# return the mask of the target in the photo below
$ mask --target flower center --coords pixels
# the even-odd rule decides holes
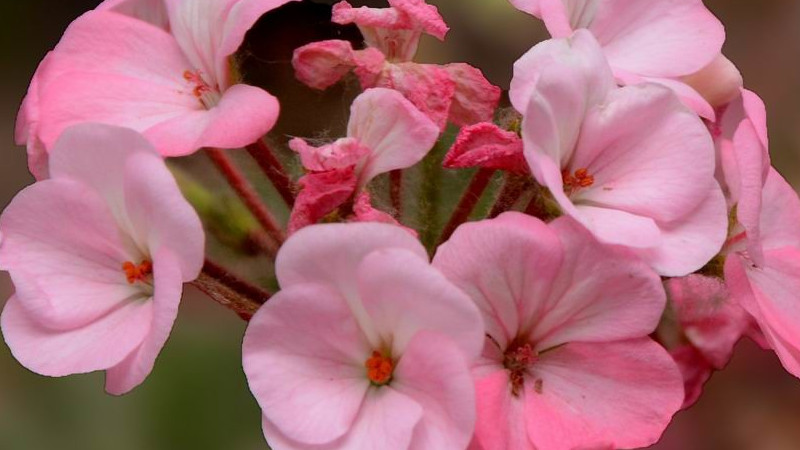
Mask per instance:
[[[523,388],[525,377],[528,373],[528,369],[539,359],[538,354],[533,348],[530,343],[523,343],[515,340],[504,353],[504,358],[503,362],[504,366],[509,372],[509,379],[511,386],[513,395],[518,396]]]
[[[125,273],[128,283],[133,284],[137,282],[149,283],[149,280],[152,275],[153,271],[152,263],[148,260],[144,260],[137,265],[130,261],[123,263],[122,269]]]
[[[594,177],[588,173],[588,169],[584,168],[579,168],[572,175],[567,168],[562,171],[562,178],[565,192],[569,195],[582,188],[591,187],[594,183]]]
[[[392,379],[394,364],[391,358],[384,356],[379,351],[373,351],[371,357],[364,363],[367,370],[367,376],[373,384],[380,386],[388,384]]]
[[[210,109],[217,105],[221,98],[219,92],[210,86],[201,75],[200,71],[194,71],[186,70],[183,74],[183,78],[188,82],[193,85],[192,93],[206,109]]]

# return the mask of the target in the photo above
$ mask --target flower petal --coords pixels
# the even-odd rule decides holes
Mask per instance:
[[[404,355],[406,348],[418,333],[425,331],[436,332],[452,340],[467,360],[476,358],[482,351],[484,336],[480,314],[468,297],[418,254],[404,249],[381,249],[371,253],[364,258],[358,270],[359,295],[377,333],[392,347],[392,355]]]
[[[106,392],[115,395],[121,395],[130,391],[142,383],[152,370],[157,357],[167,340],[170,334],[177,315],[183,287],[181,261],[167,249],[162,249],[153,257],[154,294],[152,300],[152,317],[147,334],[139,346],[134,351],[118,364],[108,369],[106,375]]]
[[[647,337],[634,340],[593,344],[585,343],[571,343],[542,356],[534,368],[533,378],[540,379],[540,393],[533,387],[534,383],[526,383],[524,395],[528,436],[535,448],[633,448],[646,447],[656,442],[681,405],[684,397],[682,378],[675,364],[665,350]]]
[[[460,346],[454,344],[447,336],[437,332],[421,331],[414,336],[406,349],[395,370],[391,388],[413,400],[421,407],[423,415],[414,428],[410,449],[462,449],[466,447],[472,436],[475,425],[475,390],[469,367],[469,361]]]
[[[275,425],[287,438],[307,444],[326,444],[344,436],[352,427],[361,410],[370,385],[364,365],[372,350],[365,339],[346,301],[334,291],[322,285],[304,284],[284,288],[274,296],[252,317],[245,334],[243,346],[243,366],[251,389],[268,421]]]
[[[98,194],[75,181],[58,179],[40,182],[21,191],[5,210],[0,220],[0,229],[4,237],[0,249],[0,265],[10,272],[19,292],[31,291],[16,301],[17,305],[22,307],[42,325],[52,328],[66,330],[85,325],[107,314],[121,302],[140,295],[138,289],[128,284],[122,266],[130,257],[130,252],[108,208]]]
[[[533,330],[531,338],[540,352],[573,341],[592,342],[636,338],[647,335],[655,330],[666,304],[666,298],[660,278],[645,264],[628,251],[602,244],[581,226],[571,219],[564,217],[552,222],[550,226],[557,234],[564,248],[564,261],[559,272],[553,281],[553,286],[542,312],[531,317]]]
[[[364,146],[372,150],[364,166],[360,167],[359,187],[362,187],[377,175],[397,169],[407,168],[419,162],[430,151],[439,135],[439,128],[399,93],[390,89],[376,88],[367,90],[355,99],[351,108],[351,115],[348,127],[348,137],[356,138]]]
[[[39,374],[56,377],[107,369],[118,364],[140,345],[149,331],[153,312],[152,303],[148,300],[137,299],[122,302],[107,314],[81,326],[66,330],[54,330],[37,321],[35,316],[21,305],[24,299],[13,297],[6,304],[0,319],[5,340],[15,358],[25,367]]]
[[[547,309],[544,303],[552,287],[550,281],[554,279],[561,267],[563,256],[563,248],[556,234],[538,219],[518,213],[505,213],[496,219],[462,224],[447,242],[439,246],[432,264],[469,296],[481,311],[487,334],[497,341],[500,348],[505,348],[522,331],[529,325],[528,320],[538,313]]]

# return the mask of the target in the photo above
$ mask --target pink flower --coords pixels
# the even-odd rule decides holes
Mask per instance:
[[[800,231],[797,226],[800,222],[800,200],[796,192],[774,169],[770,169],[763,192],[758,238],[754,244],[749,230],[738,224],[726,246],[725,279],[731,294],[757,322],[768,344],[777,354],[786,370],[800,378],[800,312],[797,294],[800,290]],[[760,258],[756,259],[751,249],[758,247]]]
[[[478,415],[474,448],[493,450],[604,448],[639,448],[655,443],[684,399],[680,372],[666,351],[647,337],[656,327],[665,305],[665,295],[659,277],[628,251],[601,244],[569,217],[558,219],[549,226],[530,216],[512,212],[493,220],[463,224],[437,252],[433,264],[470,296],[482,312],[487,335],[483,355],[476,366]]]
[[[501,91],[486,80],[481,71],[467,64],[457,63],[444,65],[422,64],[411,62],[416,53],[420,38],[424,32],[443,41],[448,29],[437,9],[421,0],[390,0],[390,8],[353,8],[346,0],[334,5],[332,21],[339,24],[357,24],[368,47],[363,50],[354,50],[349,42],[338,40],[315,42],[299,48],[294,52],[293,63],[298,79],[312,88],[327,89],[352,70],[356,73],[363,88],[383,87],[400,91],[418,108],[427,115],[443,130],[449,121],[460,126],[491,120],[498,103]]]
[[[668,327],[660,327],[659,337],[666,341],[667,347],[681,370],[684,380],[686,395],[683,408],[687,408],[692,405],[699,399],[703,386],[714,370],[721,370],[727,365],[733,353],[734,347],[741,337],[751,331],[752,321],[739,304],[732,299],[723,281],[717,278],[694,274],[686,277],[669,279],[665,284],[669,300],[669,311],[665,316],[675,321]]]
[[[238,148],[254,142],[271,129],[277,118],[279,107],[276,99],[262,89],[241,84],[233,74],[231,56],[241,44],[247,31],[260,16],[290,0],[164,0],[163,8],[169,20],[168,27],[159,22],[158,13],[153,17],[136,13],[154,10],[152,0],[106,2],[97,10],[86,13],[70,25],[60,42],[37,70],[19,116],[17,142],[27,145],[34,157],[32,168],[39,179],[46,177],[41,162],[61,132],[70,125],[83,122],[97,122],[128,127],[142,132],[165,157],[185,155],[204,147]]]
[[[510,96],[515,108],[524,112],[522,131],[525,156],[536,180],[549,190],[564,214],[574,217],[603,241],[632,248],[662,276],[682,276],[700,269],[720,250],[726,236],[727,218],[724,196],[714,177],[715,161],[713,142],[706,127],[696,115],[681,104],[672,92],[654,83],[617,88],[610,69],[596,40],[586,30],[578,30],[572,37],[547,41],[536,46],[516,63]]]
[[[272,449],[342,449],[363,448],[410,449],[465,449],[472,435],[475,419],[474,388],[468,364],[479,354],[484,333],[479,313],[469,298],[429,265],[426,252],[418,241],[398,227],[372,223],[317,225],[303,229],[291,237],[278,253],[276,269],[281,289],[251,320],[244,338],[243,362],[249,385],[263,411],[264,434]]]
[[[299,154],[304,167],[311,172],[300,180],[301,189],[291,215],[289,228],[291,232],[316,222],[343,204],[361,190],[375,177],[383,173],[412,166],[424,158],[433,146],[439,135],[438,127],[399,93],[390,89],[375,88],[364,91],[352,104],[347,136],[327,145],[315,148],[299,138],[292,139],[288,145]]]
[[[706,118],[714,119],[713,109],[703,97],[681,78],[699,72],[711,64],[719,56],[725,37],[724,27],[719,21],[703,4],[702,0],[652,0],[645,2],[634,0],[510,0],[517,8],[542,19],[553,38],[569,37],[575,30],[586,29],[595,36],[610,64],[617,80],[625,84],[633,84],[643,82],[656,82],[673,89],[684,102]]]
[[[460,130],[455,142],[443,159],[443,166],[449,168],[462,168],[479,167],[495,170],[503,170],[522,175],[529,175],[530,171],[524,156],[522,140],[517,133],[502,129],[493,123],[483,122],[464,127]]]
[[[124,394],[140,384],[152,370],[156,358],[168,337],[177,313],[183,284],[197,277],[203,264],[204,236],[198,216],[184,199],[161,158],[147,141],[134,131],[105,125],[87,124],[68,128],[53,147],[50,162],[50,179],[36,183],[20,192],[0,217],[3,240],[0,246],[0,268],[9,271],[17,292],[7,303],[2,314],[2,332],[13,354],[24,366],[39,374],[57,376],[106,370],[106,390],[113,394]]]

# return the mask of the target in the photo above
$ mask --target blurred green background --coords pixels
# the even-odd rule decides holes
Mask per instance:
[[[259,410],[248,390],[241,370],[240,347],[244,322],[190,288],[182,305],[181,315],[152,375],[140,388],[120,399],[103,394],[101,373],[52,380],[32,374],[17,364],[4,346],[0,347],[0,450],[143,450],[243,450],[267,448],[261,435]],[[800,448],[800,381],[784,373],[774,356],[743,341],[728,369],[715,375],[698,405],[679,415],[657,450],[795,450]],[[763,97],[768,109],[773,163],[796,187],[800,187],[800,3],[796,0],[706,0],[706,5],[727,25],[728,37],[724,53],[740,67],[748,87]],[[333,29],[327,24],[328,2],[322,0],[293,6],[261,21],[248,38],[248,75],[280,97],[284,113],[274,133],[275,137],[336,135],[346,122],[345,112],[353,89],[339,88],[319,94],[292,82],[289,61],[292,48],[313,40],[335,37],[358,38],[352,32]],[[39,60],[55,45],[68,22],[94,6],[96,2],[80,0],[2,0],[0,7],[0,69],[3,73],[0,88],[0,209],[5,206],[17,191],[32,181],[26,169],[24,149],[13,146],[13,127],[16,111]],[[516,11],[504,0],[433,0],[452,29],[445,43],[425,38],[418,59],[428,62],[467,61],[482,69],[495,84],[507,89],[513,61],[535,43],[547,37],[537,20]],[[255,278],[271,269],[263,258],[240,261],[238,268]],[[0,302],[13,291],[4,273],[0,277]],[[203,167],[203,160],[190,160],[186,167]],[[351,2],[357,4],[381,5],[381,1]]]

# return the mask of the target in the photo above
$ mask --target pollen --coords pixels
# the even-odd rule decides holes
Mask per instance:
[[[128,261],[122,264],[122,269],[125,273],[128,283],[133,284],[136,282],[148,282],[148,279],[152,276],[153,270],[152,262],[145,260],[138,264]]]
[[[388,384],[391,380],[393,374],[394,364],[391,358],[384,356],[379,351],[373,351],[372,356],[366,361],[365,366],[367,370],[367,375],[370,381],[374,384],[380,386]]]
[[[570,173],[568,169],[562,170],[562,178],[565,192],[568,194],[572,194],[579,189],[589,187],[593,185],[595,181],[594,177],[588,173],[588,169],[584,168],[579,168],[574,173]]]

